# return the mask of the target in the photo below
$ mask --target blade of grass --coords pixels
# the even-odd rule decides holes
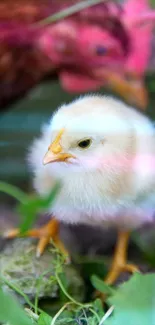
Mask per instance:
[[[45,210],[43,209],[47,209],[54,201],[60,189],[60,183],[57,183],[48,195],[49,196],[43,197],[39,197],[29,198],[25,204],[23,204],[18,208],[20,213],[24,218],[24,219],[20,225],[19,227],[20,229],[20,234],[23,235],[24,235],[25,232],[32,227],[38,216],[37,213],[38,213]]]
[[[0,191],[9,195],[13,197],[17,200],[21,202],[21,203],[25,203],[25,201],[26,201],[28,197],[27,194],[26,194],[21,190],[15,186],[7,183],[5,182],[0,181]]]
[[[95,275],[94,274],[91,278],[91,281],[93,285],[97,290],[106,294],[111,295],[115,293],[115,289],[114,289],[109,285],[107,284],[97,276]]]
[[[86,0],[75,4],[52,15],[36,23],[35,26],[39,26],[37,27],[44,25],[56,22],[57,21],[65,18],[82,10],[89,7],[102,2],[105,0]]]

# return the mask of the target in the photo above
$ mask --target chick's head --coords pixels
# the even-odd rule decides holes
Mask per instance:
[[[43,160],[43,164],[57,164],[58,168],[62,170],[66,168],[70,168],[70,170],[82,171],[103,170],[107,168],[115,169],[116,161],[117,159],[121,160],[125,158],[129,150],[131,143],[131,130],[129,121],[126,120],[124,115],[126,110],[126,106],[123,103],[112,98],[96,96],[85,96],[87,97],[80,98],[70,104],[60,107],[52,119],[49,126],[50,133],[49,140],[49,146]]]

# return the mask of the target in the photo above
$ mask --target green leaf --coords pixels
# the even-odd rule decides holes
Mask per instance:
[[[95,275],[94,274],[91,278],[91,281],[94,287],[99,291],[106,294],[110,295],[114,293],[115,291],[112,287],[106,284],[105,282]]]
[[[105,314],[103,308],[103,304],[101,300],[101,299],[98,298],[94,301],[93,306],[94,308],[99,317],[102,318],[104,315]]]
[[[58,182],[53,189],[51,191],[47,197],[40,197],[28,198],[27,201],[21,204],[18,209],[20,213],[24,218],[24,220],[21,224],[20,226],[20,230],[22,234],[32,227],[34,223],[38,216],[37,217],[37,213],[42,211],[42,210],[46,209],[52,204],[58,193],[60,189],[60,185]]]
[[[50,325],[52,320],[52,317],[47,314],[48,313],[42,312],[39,317],[38,321],[38,325]]]
[[[0,287],[0,322],[7,323],[7,322],[11,325],[20,325],[18,324],[25,325],[34,325],[34,322],[27,316],[25,312],[19,305],[15,298],[16,297],[14,297],[7,293],[4,293],[2,289]]]
[[[114,306],[114,311],[111,317],[108,318],[104,325],[125,325],[123,324],[132,325],[151,325],[155,324],[155,274],[148,274],[144,275],[137,273],[131,277],[130,280],[119,287],[113,296],[108,299],[110,305]]]

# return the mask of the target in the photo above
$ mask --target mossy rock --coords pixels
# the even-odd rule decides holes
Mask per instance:
[[[36,241],[34,244],[34,240],[28,239],[14,239],[16,240],[9,241],[3,250],[0,254],[0,268],[2,277],[5,277],[12,285],[17,287],[32,300],[35,298],[36,294],[38,295],[38,299],[45,298],[50,298],[59,299],[60,289],[56,281],[52,280],[55,274],[55,266],[57,259],[57,255],[54,249],[49,247],[40,258],[36,258]],[[82,279],[75,268],[71,265],[64,265],[63,268],[67,284],[67,289],[72,296],[77,300],[82,301],[84,294],[84,285]],[[12,292],[14,290],[6,285],[7,284],[2,283],[3,288],[8,290]],[[25,303],[25,299],[16,293],[21,303]]]

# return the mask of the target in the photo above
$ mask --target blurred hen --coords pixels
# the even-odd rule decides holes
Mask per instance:
[[[62,1],[54,0],[50,1],[20,0],[13,2],[9,0],[5,0],[0,2],[0,105],[4,104],[14,97],[21,95],[42,79],[44,76],[51,75],[56,72],[59,76],[62,87],[69,92],[83,92],[97,89],[103,86],[108,87],[123,97],[127,101],[144,109],[147,104],[147,95],[143,80],[147,67],[151,49],[151,39],[152,29],[155,12],[150,8],[147,0],[128,0],[121,5],[111,1],[101,1],[97,4],[89,6],[89,0],[87,3],[88,7],[60,20],[55,19],[54,23],[47,24],[44,20],[49,16],[54,15],[66,8],[80,3],[80,1],[70,0]]]

